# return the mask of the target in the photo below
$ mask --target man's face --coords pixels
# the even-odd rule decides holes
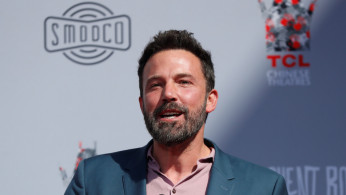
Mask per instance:
[[[202,72],[200,60],[193,53],[183,50],[166,50],[153,55],[146,64],[143,73],[143,97],[139,98],[147,129],[155,141],[168,146],[180,143],[195,135],[203,127],[207,112],[206,108],[208,96],[206,94],[206,81]]]

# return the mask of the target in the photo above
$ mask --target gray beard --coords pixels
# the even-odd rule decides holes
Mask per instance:
[[[205,122],[207,114],[205,110],[206,108],[206,101],[194,112],[190,112],[186,107],[175,102],[166,103],[157,108],[153,113],[149,114],[144,111],[143,113],[146,126],[149,133],[150,133],[154,140],[158,142],[167,146],[171,146],[179,144],[190,138],[194,137],[198,132],[201,128]],[[158,112],[159,113],[166,109],[175,109],[183,112],[184,114],[185,122],[182,123],[178,122],[167,122],[157,121]]]

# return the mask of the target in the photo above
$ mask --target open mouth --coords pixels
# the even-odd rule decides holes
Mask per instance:
[[[180,116],[184,114],[182,111],[176,110],[166,110],[162,111],[162,112],[158,114],[158,117],[161,119],[174,119],[179,117]]]

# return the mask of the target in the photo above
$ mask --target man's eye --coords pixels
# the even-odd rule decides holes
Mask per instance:
[[[150,83],[150,88],[152,88],[160,86],[160,84],[158,83],[152,83],[151,85]]]
[[[180,80],[179,83],[184,85],[191,84],[191,82],[186,80]]]

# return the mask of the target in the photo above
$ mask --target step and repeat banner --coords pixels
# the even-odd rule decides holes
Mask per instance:
[[[151,139],[145,127],[138,100],[139,94],[137,72],[137,62],[145,45],[159,31],[173,29],[185,29],[192,32],[205,48],[211,51],[216,73],[216,88],[219,92],[218,108],[208,116],[205,136],[215,142],[226,152],[277,171],[285,177],[290,195],[346,195],[346,37],[346,0],[262,0],[240,1],[229,0],[209,1],[193,1],[135,0],[130,2],[117,0],[85,1],[68,0],[54,1],[40,0],[28,1],[2,1],[0,8],[0,91],[0,156],[0,194],[20,195],[25,194],[41,195],[52,194],[63,194],[75,168],[82,159],[96,155],[145,145]]]

